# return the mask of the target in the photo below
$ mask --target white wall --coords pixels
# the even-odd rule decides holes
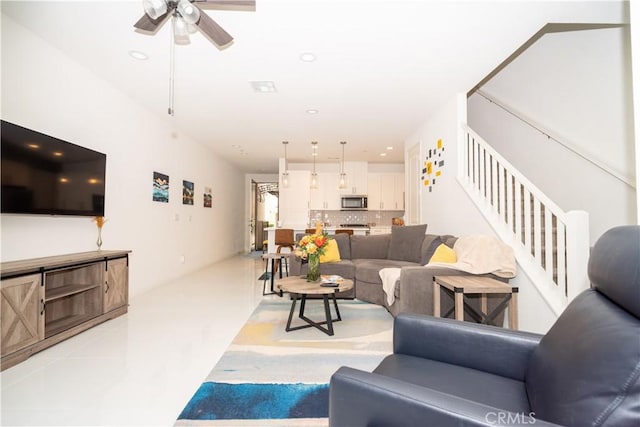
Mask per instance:
[[[630,184],[626,183],[584,159],[477,94],[469,98],[469,125],[564,210],[586,210],[590,216],[590,239],[592,243],[609,228],[619,225],[636,223],[636,193],[632,185],[635,180],[633,116],[629,27],[548,34],[544,36],[484,86],[481,90],[575,149],[615,173]]]
[[[129,249],[133,251],[130,264],[130,295],[134,296],[186,273],[242,251],[244,244],[244,217],[236,214],[243,211],[244,183],[243,175],[236,169],[218,158],[211,150],[181,134],[172,124],[170,117],[156,117],[42,40],[2,14],[2,118],[6,120],[107,154],[105,225],[103,231],[103,249]],[[95,250],[97,231],[91,218],[12,215],[1,215],[2,261]],[[151,201],[153,171],[170,175],[170,202],[166,204]],[[182,205],[181,188],[183,179],[195,182],[196,198],[194,207]],[[213,207],[205,209],[203,205],[203,186],[212,187]]]
[[[442,139],[444,147],[443,156],[445,163],[441,169],[442,174],[430,191],[420,182],[421,212],[421,222],[428,224],[427,232],[435,234],[450,234],[458,236],[476,234],[496,235],[490,226],[466,194],[456,179],[458,154],[457,150],[458,96],[451,98],[448,103],[427,119],[423,126],[405,141],[405,150],[419,142],[421,153],[421,159],[423,164],[429,149],[435,148],[438,139]],[[519,329],[539,333],[545,333],[555,321],[555,316],[546,304],[528,277],[521,270],[511,282],[519,286]]]

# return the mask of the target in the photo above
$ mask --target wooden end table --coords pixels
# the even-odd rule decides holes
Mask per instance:
[[[325,287],[321,286],[322,282],[307,282],[305,276],[290,276],[276,281],[276,287],[281,292],[289,292],[292,296],[293,300],[286,327],[287,332],[310,327],[314,327],[330,336],[334,336],[333,322],[342,321],[336,298],[335,294],[339,292],[347,291],[353,288],[353,281],[349,279],[342,279],[337,282],[339,286],[331,287]],[[325,321],[320,322],[316,322],[306,317],[304,313],[308,295],[322,295],[324,304],[325,317]],[[291,327],[292,319],[298,299],[301,299],[301,302],[298,317],[307,323],[306,325]],[[333,303],[337,317],[333,320],[329,303],[329,295],[333,299]],[[321,326],[326,324],[326,327]]]
[[[444,287],[454,292],[455,299],[454,310],[456,320],[464,320],[464,309],[465,305],[472,311],[480,317],[482,323],[489,324],[500,313],[508,306],[509,310],[509,328],[513,330],[518,330],[518,320],[517,303],[518,287],[507,284],[489,277],[477,276],[458,275],[456,276],[434,276],[433,285],[434,317],[440,317],[440,287]],[[487,294],[506,294],[505,298],[499,304],[491,313],[487,313]],[[481,303],[481,313],[479,313],[464,300],[464,296],[470,294],[482,294]],[[444,317],[448,316],[449,312]]]

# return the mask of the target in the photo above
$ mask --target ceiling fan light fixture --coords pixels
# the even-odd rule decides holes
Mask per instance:
[[[159,18],[167,12],[167,5],[165,0],[143,0],[143,7],[145,12],[150,18],[155,20]]]
[[[189,36],[188,23],[181,17],[179,16],[173,16],[173,24],[175,40],[176,44],[180,44],[179,41],[184,42],[185,37],[188,42]]]
[[[200,13],[199,9],[195,6],[188,0],[180,0],[177,6],[177,10],[182,17],[185,21],[190,24],[194,24],[198,22],[200,18]]]

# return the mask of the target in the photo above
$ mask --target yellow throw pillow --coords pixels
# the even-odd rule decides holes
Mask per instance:
[[[320,256],[320,263],[336,262],[341,260],[339,251],[337,243],[335,239],[329,239],[327,245],[324,249],[324,254]]]
[[[435,251],[433,255],[429,261],[429,263],[435,262],[448,263],[453,263],[457,262],[457,258],[454,250],[445,244],[443,243],[438,246]]]

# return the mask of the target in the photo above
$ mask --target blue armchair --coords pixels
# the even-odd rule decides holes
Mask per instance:
[[[383,360],[373,373],[342,367],[330,379],[329,426],[470,426],[497,425],[640,426],[640,226],[623,226],[609,230],[597,242],[590,257],[588,271],[592,287],[575,298],[544,336],[471,323],[416,315],[400,315],[394,320],[394,353]]]

